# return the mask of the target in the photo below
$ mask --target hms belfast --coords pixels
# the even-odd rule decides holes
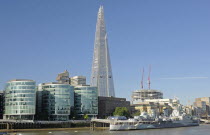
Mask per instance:
[[[92,67],[91,82],[91,86],[97,86],[98,88],[98,96],[108,97],[115,96],[114,85],[110,59],[109,52],[107,36],[104,18],[104,11],[103,6],[100,6],[98,13],[96,28],[95,37],[94,49],[94,53]]]

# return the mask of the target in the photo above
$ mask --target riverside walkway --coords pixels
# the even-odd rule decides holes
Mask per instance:
[[[89,126],[90,124],[90,120],[77,120],[61,121],[41,121],[25,120],[0,120],[0,130],[3,129],[8,129],[6,130],[13,129],[26,129],[49,128],[69,128],[77,126],[86,126],[84,125]]]

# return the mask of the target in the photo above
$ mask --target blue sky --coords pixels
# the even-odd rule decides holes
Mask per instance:
[[[77,75],[82,75],[87,76],[88,82],[90,81],[91,67],[92,61],[97,13],[100,5],[104,6],[107,31],[116,95],[118,97],[124,97],[130,100],[131,92],[140,88],[141,71],[144,66],[145,70],[145,78],[147,77],[149,65],[152,64],[151,81],[151,88],[161,90],[164,94],[165,98],[179,97],[183,103],[194,100],[195,97],[210,96],[210,37],[210,0],[178,0],[174,1],[170,0],[102,0],[64,0],[60,1],[56,0],[36,0],[32,1],[24,0],[1,0],[0,3],[0,68],[0,89],[4,89],[4,84],[9,80],[16,78],[22,78],[33,79],[38,83],[55,81],[57,74],[67,69],[72,76]]]

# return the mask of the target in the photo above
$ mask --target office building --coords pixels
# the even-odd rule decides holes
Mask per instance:
[[[207,115],[210,115],[210,97],[203,97],[199,98],[196,98],[194,104],[194,105],[196,108],[197,115],[201,116],[202,117],[207,117]]]
[[[84,76],[75,76],[70,78],[71,80],[71,85],[73,86],[86,85],[86,77]]]
[[[66,84],[70,84],[69,72],[66,70],[62,73],[58,74],[58,77],[57,75],[56,79],[59,83]]]
[[[113,112],[114,112],[116,107],[126,107],[130,112],[130,102],[125,100],[127,99],[125,98],[109,97],[103,97],[99,96],[98,99],[99,104],[98,109],[99,109],[98,118],[105,118],[109,116],[113,116]]]
[[[86,85],[88,86],[75,86],[74,93],[75,91],[75,98],[74,96],[75,101],[75,105],[74,108],[77,115],[77,116],[82,118],[85,114],[89,116],[90,117],[96,117],[94,116],[98,115],[98,91],[97,87],[90,86]]]
[[[0,91],[0,119],[3,119],[3,115],[4,107],[4,92],[2,91]]]
[[[163,99],[163,93],[161,91],[149,89],[147,90],[148,89],[143,89],[141,90],[137,90],[132,92],[132,104],[138,104],[140,102],[144,102],[144,100],[149,99]]]
[[[146,112],[150,115],[157,116],[167,112],[168,113],[164,115],[166,116],[168,116],[172,113],[173,109],[174,109],[178,106],[177,102],[172,100],[173,99],[162,99],[158,100],[156,99],[152,99],[150,100],[145,100],[144,102],[140,102],[132,105],[135,109],[136,110],[140,112],[141,113]]]
[[[35,88],[35,81],[31,80],[21,79],[14,79],[16,80],[12,80],[6,83],[5,92],[5,108],[4,119],[23,120],[34,120],[35,110],[36,99]]]
[[[100,6],[98,14],[97,22],[96,27],[95,39],[94,48],[94,52],[92,68],[91,81],[91,86],[95,86],[98,87],[98,95],[106,97],[115,96],[114,86],[110,58],[109,53],[107,36],[104,18],[104,11],[102,6]]]
[[[191,116],[196,116],[197,115],[196,111],[196,107],[195,107],[192,105],[187,105],[186,107],[185,105],[185,110],[186,114],[193,115]]]
[[[167,104],[171,106],[173,108],[174,108],[180,105],[180,101],[179,100],[175,98],[176,99],[145,99],[144,102],[150,102],[163,104]]]
[[[64,84],[56,82],[52,82],[50,83],[45,83],[39,84],[38,89],[39,94],[41,94],[38,97],[40,98],[41,95],[41,99],[41,100],[37,102],[40,106],[38,106],[37,117],[38,120],[42,120],[59,121],[65,121],[69,120],[69,117],[71,109],[74,105],[74,87],[68,84]]]

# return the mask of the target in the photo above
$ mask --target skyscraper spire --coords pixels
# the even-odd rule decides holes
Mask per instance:
[[[103,6],[100,6],[98,13],[98,17],[97,20],[95,37],[94,50],[93,62],[92,66],[91,83],[92,86],[97,86],[98,88],[98,92],[99,96],[103,96],[107,97],[111,96],[115,96],[113,79],[111,65],[109,53],[108,42],[105,24],[104,19],[104,13]]]

